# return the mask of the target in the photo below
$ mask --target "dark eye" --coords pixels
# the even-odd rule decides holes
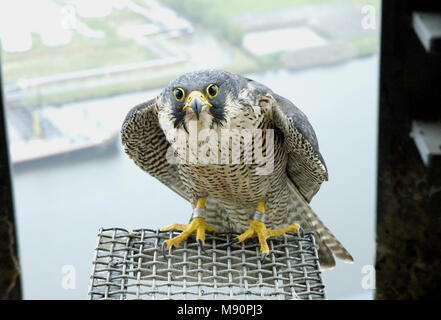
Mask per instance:
[[[207,93],[210,98],[214,98],[218,94],[219,88],[216,84],[209,84],[211,85],[207,86],[207,90],[206,88]]]
[[[175,88],[173,91],[175,97],[177,101],[182,101],[184,99],[185,93],[183,89],[181,88]]]

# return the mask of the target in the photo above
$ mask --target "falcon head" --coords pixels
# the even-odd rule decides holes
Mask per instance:
[[[195,120],[202,124],[205,127],[212,128],[216,125],[221,127],[228,119],[228,114],[227,109],[231,105],[238,99],[240,81],[236,75],[229,72],[218,70],[202,70],[184,74],[171,82],[162,92],[158,101],[160,113],[167,113],[167,121],[175,128],[183,128],[187,131],[188,123]]]

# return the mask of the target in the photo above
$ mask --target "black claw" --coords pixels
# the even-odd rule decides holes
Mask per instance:
[[[197,239],[198,245],[205,254],[208,254],[207,251],[206,251],[201,239]]]
[[[263,264],[268,254],[267,253],[263,253],[260,260],[261,264]]]
[[[299,231],[298,235],[302,238],[304,237],[304,230],[300,225],[299,227]]]
[[[164,241],[162,245],[162,253],[165,259],[167,259],[166,252],[166,247],[167,243]]]
[[[230,242],[225,245],[229,247],[231,246],[239,241],[240,240],[236,238],[230,241]]]

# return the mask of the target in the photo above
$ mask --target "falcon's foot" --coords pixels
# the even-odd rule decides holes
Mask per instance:
[[[204,252],[205,236],[205,231],[211,231],[218,232],[218,230],[212,226],[207,223],[205,219],[200,217],[197,217],[192,219],[191,223],[187,225],[181,224],[173,224],[169,226],[163,228],[160,230],[171,230],[175,229],[183,231],[181,234],[171,239],[164,241],[163,248],[163,253],[165,257],[165,251],[170,249],[172,246],[179,247],[180,243],[188,239],[191,234],[196,234],[196,237],[198,244]]]
[[[303,229],[297,224],[292,224],[287,227],[275,230],[267,229],[264,223],[258,220],[252,220],[248,229],[243,233],[237,237],[235,242],[239,243],[253,237],[257,237],[259,241],[260,246],[262,255],[261,262],[263,262],[269,253],[269,248],[266,239],[270,237],[279,236],[285,236],[287,232],[292,232],[297,233],[303,235]]]

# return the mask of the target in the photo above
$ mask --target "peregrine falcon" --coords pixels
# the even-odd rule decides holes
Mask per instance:
[[[241,242],[252,237],[258,237],[263,261],[269,252],[267,237],[283,236],[288,232],[301,233],[305,230],[315,232],[321,268],[326,269],[336,266],[334,256],[346,262],[353,262],[353,258],[313,211],[309,204],[323,182],[328,179],[327,167],[320,152],[316,135],[305,114],[289,101],[258,82],[226,71],[216,70],[202,70],[184,74],[173,81],[155,98],[132,108],[124,120],[121,131],[122,142],[128,155],[140,168],[159,180],[190,203],[193,209],[189,224],[172,224],[162,230],[175,229],[183,231],[177,237],[164,241],[164,251],[185,241],[191,234],[195,234],[199,245],[204,249],[206,231],[239,233],[234,242]],[[260,151],[261,159],[256,159]]]

